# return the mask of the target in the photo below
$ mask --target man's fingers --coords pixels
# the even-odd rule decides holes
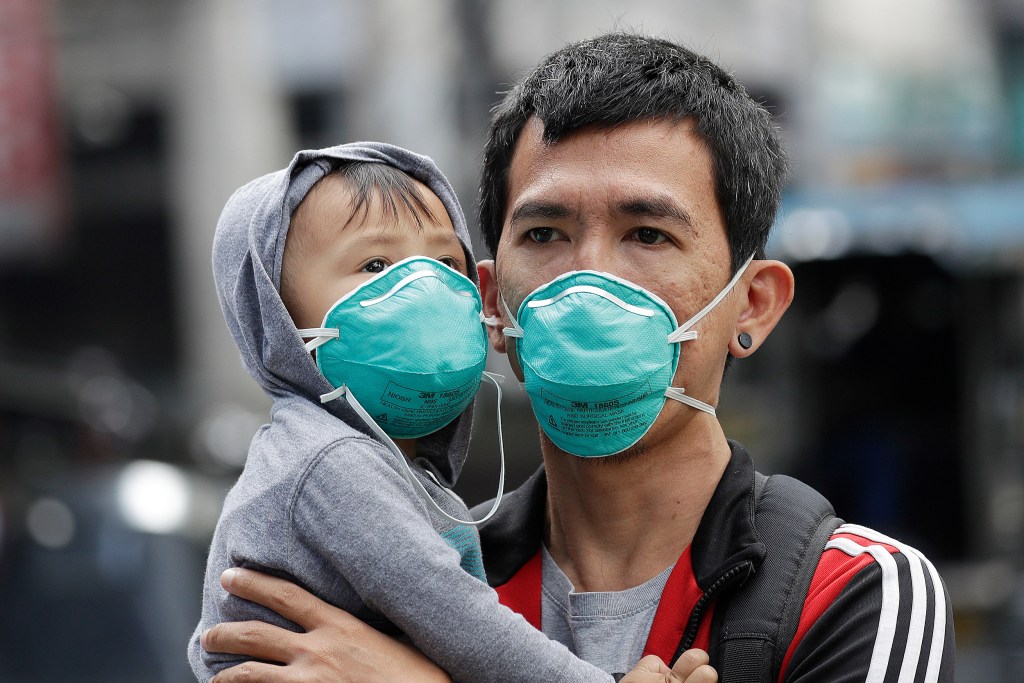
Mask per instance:
[[[654,655],[647,655],[640,660],[631,671],[626,674],[619,683],[664,683],[671,674],[669,669],[660,658]]]
[[[230,568],[221,574],[221,584],[231,594],[262,605],[309,631],[319,623],[320,610],[325,603],[293,583],[252,570],[237,568]]]
[[[648,673],[668,673],[668,668],[660,657],[653,655],[647,655],[640,659],[633,671]]]
[[[287,680],[285,676],[288,670],[283,667],[261,662],[246,662],[220,672],[211,679],[211,683],[283,683]]]
[[[678,659],[672,668],[672,672],[678,675],[684,680],[688,680],[688,677],[700,667],[709,663],[709,655],[703,650],[694,648],[686,651],[680,655]],[[714,668],[708,667],[713,673]]]
[[[258,621],[226,622],[217,624],[201,635],[201,645],[207,652],[242,655],[266,661],[287,663],[294,654],[297,646],[289,640],[288,635],[295,635],[291,631]]]
[[[716,670],[709,665],[705,664],[700,666],[691,673],[685,679],[686,683],[717,683],[718,677]]]

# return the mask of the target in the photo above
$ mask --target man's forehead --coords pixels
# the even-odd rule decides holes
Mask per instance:
[[[565,217],[582,194],[589,192],[588,204],[599,196],[609,212],[621,215],[650,215],[692,222],[692,205],[704,203],[701,195],[709,194],[714,202],[714,174],[712,158],[705,144],[694,134],[692,122],[660,119],[630,122],[619,126],[591,126],[583,128],[556,142],[543,142],[540,121],[531,118],[517,142],[510,165],[505,208],[506,220],[521,218]]]
[[[524,174],[533,164],[563,159],[570,156],[584,160],[588,155],[599,156],[605,148],[623,148],[626,154],[642,149],[647,145],[656,144],[658,148],[678,147],[682,149],[697,150],[704,160],[711,161],[710,150],[698,131],[696,121],[691,118],[680,119],[662,118],[643,119],[610,124],[596,123],[578,128],[554,140],[544,140],[544,123],[536,117],[531,117],[523,127],[515,142],[509,164],[509,177]]]

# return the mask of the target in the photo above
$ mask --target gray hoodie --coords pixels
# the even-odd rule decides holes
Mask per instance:
[[[214,240],[213,267],[221,307],[246,369],[272,398],[271,421],[255,434],[242,475],[228,495],[212,541],[206,573],[201,621],[189,642],[188,657],[199,680],[208,680],[218,671],[243,660],[235,656],[205,653],[198,643],[201,632],[219,622],[258,619],[298,631],[299,627],[257,604],[233,597],[219,586],[220,573],[231,566],[249,567],[285,577],[380,629],[403,635],[459,681],[610,681],[612,677],[572,656],[566,648],[547,639],[518,615],[499,604],[495,592],[469,572],[480,573],[479,539],[474,527],[453,524],[429,508],[404,477],[401,464],[342,400],[321,404],[318,397],[332,390],[305,347],[279,295],[282,258],[291,215],[313,185],[344,160],[388,163],[426,184],[443,201],[465,251],[471,279],[477,276],[465,219],[451,186],[430,159],[387,144],[357,143],[298,153],[287,168],[252,181],[232,194],[220,218]],[[450,425],[418,440],[413,472],[438,504],[454,517],[470,518],[464,503],[440,485],[453,486],[467,455],[473,406]]]

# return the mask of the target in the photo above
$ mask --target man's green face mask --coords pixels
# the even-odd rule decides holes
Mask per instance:
[[[591,271],[571,271],[536,289],[523,300],[514,319],[506,307],[506,315],[513,325],[504,329],[504,335],[517,338],[516,351],[524,376],[526,390],[541,428],[557,447],[579,457],[599,457],[619,453],[637,443],[650,429],[668,398],[714,415],[715,407],[685,394],[684,388],[670,386],[679,362],[681,342],[697,339],[697,332],[691,329],[731,291],[751,260],[747,261],[714,300],[680,327],[670,306],[655,294],[631,282],[606,273]]]

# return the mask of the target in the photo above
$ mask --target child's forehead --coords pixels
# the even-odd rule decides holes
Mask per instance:
[[[352,215],[352,224],[357,223],[359,218],[369,218],[359,214],[383,214],[384,222],[399,228],[410,218],[417,222],[454,226],[454,222],[449,215],[447,207],[430,187],[412,176],[395,169],[395,173],[401,173],[410,183],[408,189],[397,187],[385,187],[377,183],[360,183],[339,173],[328,174],[311,190],[310,195],[319,190],[321,201],[326,200],[334,204],[348,205],[348,213]]]
[[[343,220],[338,223],[338,230],[355,240],[362,242],[374,241],[396,243],[413,236],[426,238],[435,243],[445,242],[455,245],[461,245],[461,241],[450,223],[440,224],[432,220],[428,220],[422,224],[418,224],[410,217],[395,217],[385,214],[372,214],[354,215],[342,226]]]
[[[370,242],[395,243],[414,234],[429,233],[431,243],[449,242],[453,245],[462,244],[443,203],[427,186],[410,177],[416,184],[419,202],[404,200],[394,192],[376,185],[361,186],[340,174],[330,174],[322,179],[311,189],[295,214],[289,231],[295,239],[323,245],[343,236],[347,239],[358,239],[359,243]]]

